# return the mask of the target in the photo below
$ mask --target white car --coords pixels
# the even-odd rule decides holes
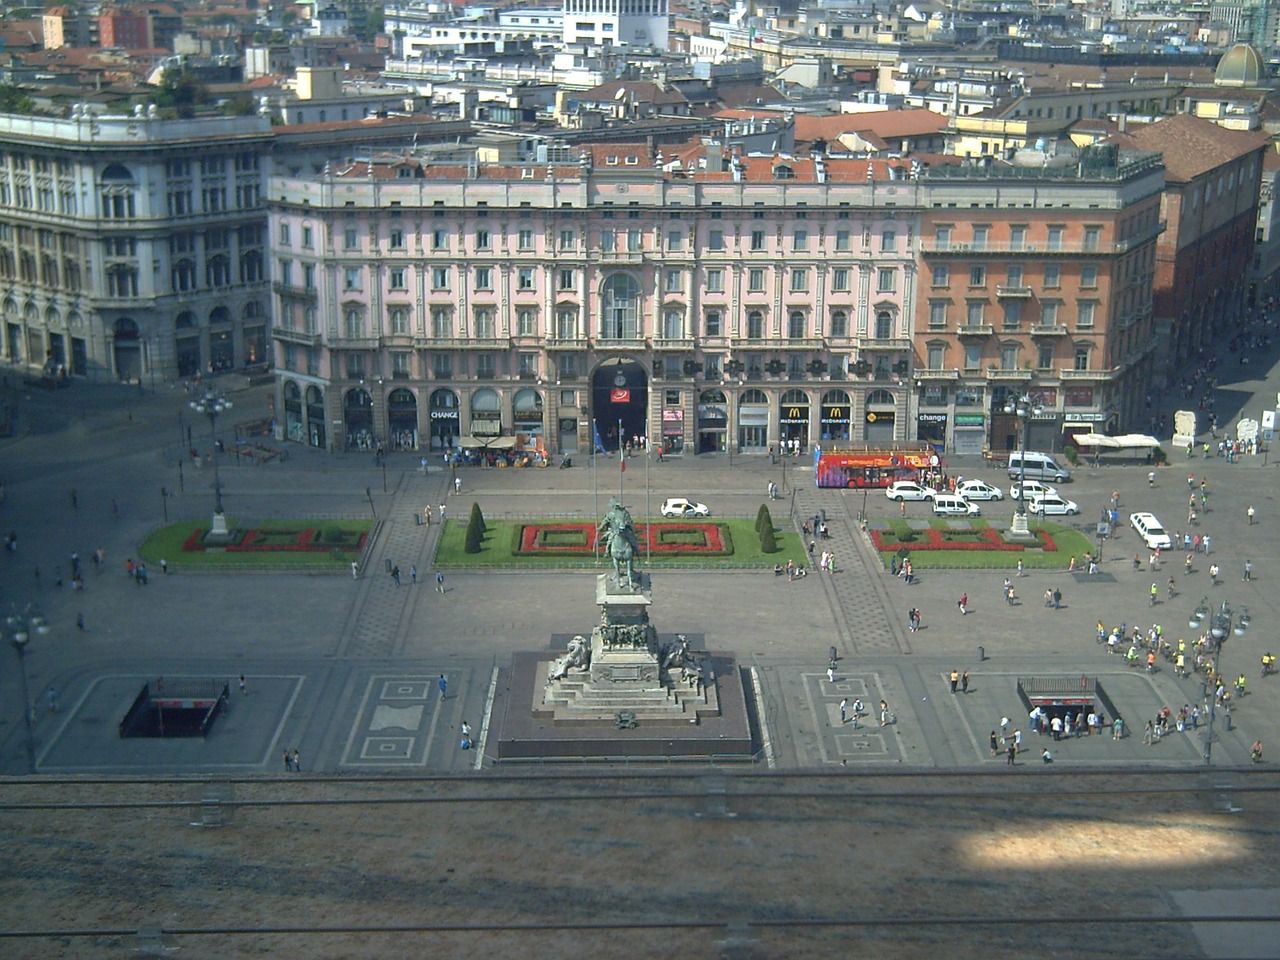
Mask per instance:
[[[1152,513],[1139,512],[1130,515],[1130,523],[1149,549],[1170,549],[1174,546],[1172,540],[1157,518]]]
[[[1042,516],[1047,515],[1077,515],[1080,511],[1078,504],[1055,494],[1047,494],[1038,496],[1032,496],[1025,501],[1028,511]]]
[[[955,493],[967,500],[1000,501],[1004,496],[1002,489],[977,479],[963,481],[956,486]]]
[[[1059,491],[1054,487],[1045,485],[1039,481],[1029,479],[1022,484],[1015,482],[1010,485],[1009,492],[1010,498],[1017,500],[1019,493],[1019,488],[1023,488],[1023,498],[1028,500],[1040,496],[1057,496]]]
[[[710,514],[709,507],[704,504],[684,498],[671,498],[664,501],[661,510],[661,515],[666,518],[708,517]]]
[[[886,496],[892,501],[923,501],[933,499],[937,491],[930,487],[925,486],[913,481],[895,481],[886,490]]]

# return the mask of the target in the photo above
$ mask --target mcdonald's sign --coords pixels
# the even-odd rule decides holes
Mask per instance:
[[[789,405],[781,411],[782,415],[779,422],[784,425],[806,425],[809,420],[809,410],[807,406]]]
[[[821,424],[848,424],[850,421],[850,416],[851,412],[849,408],[842,405],[824,405],[821,409]]]

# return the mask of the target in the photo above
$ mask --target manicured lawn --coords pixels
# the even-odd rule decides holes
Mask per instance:
[[[953,521],[934,519],[928,521],[929,531],[913,528],[908,520],[895,519],[872,525],[877,534],[882,561],[887,566],[900,547],[908,548],[913,565],[919,569],[1014,569],[1020,559],[1028,569],[1067,570],[1074,555],[1077,559],[1077,567],[1081,566],[1083,557],[1094,549],[1093,541],[1078,531],[1059,523],[1031,521],[1032,533],[1039,533],[1042,546],[1028,549],[998,549],[999,533],[985,520],[964,521],[968,528],[952,528]],[[956,545],[957,549],[946,549],[947,543]]]
[[[611,563],[603,556],[597,563],[589,555],[581,558],[563,555],[530,555],[516,556],[514,552],[520,528],[538,520],[506,521],[487,520],[480,554],[468,554],[464,551],[466,520],[450,520],[440,538],[434,565],[446,569],[503,568],[520,569],[562,569],[566,568],[611,569]],[[662,560],[656,554],[650,562],[641,550],[639,568],[646,570],[679,569],[771,568],[790,559],[798,563],[806,561],[805,551],[798,534],[793,531],[774,528],[779,550],[771,554],[762,553],[752,519],[716,519],[716,523],[727,526],[732,544],[732,555],[703,557],[690,554]],[[654,523],[655,527],[688,527],[688,523],[676,521],[670,524]]]
[[[316,521],[296,520],[240,521],[228,516],[228,525],[233,531],[251,529],[256,532],[251,542],[258,544],[258,549],[239,551],[218,549],[190,550],[183,548],[197,531],[208,531],[209,521],[185,522],[164,527],[148,536],[139,549],[139,558],[158,573],[160,559],[166,560],[170,570],[345,570],[362,555],[359,544],[372,531],[373,523],[366,520]],[[320,545],[322,549],[295,549],[290,546],[301,539]]]

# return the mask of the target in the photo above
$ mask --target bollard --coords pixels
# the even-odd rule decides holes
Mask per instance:
[[[385,569],[386,573],[390,573],[392,569],[392,563],[390,559],[384,559]]]
[[[423,525],[423,516],[415,511],[413,515],[414,517],[415,526],[419,526]]]
[[[1224,716],[1225,728],[1227,732],[1231,732],[1233,728],[1232,725],[1231,710],[1229,705],[1224,711]]]
[[[985,650],[984,646],[980,645],[977,647],[978,659],[980,663],[985,661]]]
[[[832,664],[837,663],[837,651],[835,646],[831,646],[829,649],[829,659]]]

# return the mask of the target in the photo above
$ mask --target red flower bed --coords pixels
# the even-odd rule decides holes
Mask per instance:
[[[346,552],[358,553],[362,551],[368,534],[362,532],[354,546],[345,544],[316,542],[316,529],[305,528],[295,532],[250,528],[224,547],[227,552],[325,552],[336,549]],[[182,548],[184,552],[200,552],[206,549],[204,539],[209,530],[198,527],[185,541]],[[282,542],[282,538],[291,536],[291,541]]]
[[[999,530],[989,527],[974,531],[981,536],[978,541],[948,541],[941,530],[931,527],[917,532],[924,539],[904,543],[895,538],[883,536],[880,531],[872,530],[871,535],[877,550],[881,552],[895,552],[904,547],[912,552],[936,550],[1020,552],[1031,548],[1026,545],[1002,541]],[[1052,536],[1046,531],[1038,529],[1035,533],[1039,548],[1047,552],[1056,552],[1057,548]]]
[[[714,523],[680,523],[668,524],[638,525],[636,532],[641,550],[661,555],[700,554],[711,555],[732,553],[723,527]],[[545,555],[594,555],[597,549],[597,527],[589,523],[558,523],[554,524],[529,524],[520,527],[516,554]],[[688,538],[688,542],[672,542],[677,537]]]

